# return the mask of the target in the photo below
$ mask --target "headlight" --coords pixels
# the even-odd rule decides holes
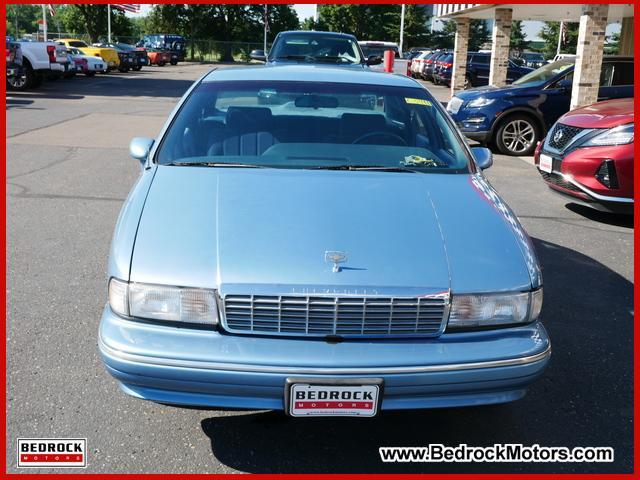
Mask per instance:
[[[474,108],[482,107],[487,106],[493,103],[495,100],[494,98],[490,98],[480,97],[470,101],[467,105],[467,107]]]
[[[532,292],[501,294],[459,295],[453,295],[451,309],[447,330],[524,324],[532,322],[538,318],[542,305],[543,292],[541,288]]]
[[[634,139],[634,123],[628,124],[606,130],[592,138],[583,144],[583,146],[611,146],[632,143]]]
[[[109,305],[114,312],[120,315],[155,320],[214,325],[218,323],[218,314],[215,290],[135,283],[129,283],[113,278],[109,281]]]

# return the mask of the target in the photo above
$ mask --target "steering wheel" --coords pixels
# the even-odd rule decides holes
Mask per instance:
[[[382,131],[373,131],[362,135],[353,141],[352,144],[358,144],[362,143],[366,140],[377,137],[387,138],[392,140],[396,143],[390,143],[390,145],[408,146],[407,142],[400,136],[394,133]]]

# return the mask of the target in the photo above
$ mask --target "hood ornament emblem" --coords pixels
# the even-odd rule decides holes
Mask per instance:
[[[348,256],[346,252],[338,251],[325,251],[324,258],[325,258],[325,262],[329,263],[333,263],[332,272],[336,273],[341,271],[340,263],[343,263],[347,261]]]
[[[553,139],[556,143],[560,141],[561,140],[563,136],[563,131],[561,130],[559,130],[554,134]]]

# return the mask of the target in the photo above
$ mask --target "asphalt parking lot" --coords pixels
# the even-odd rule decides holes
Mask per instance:
[[[183,92],[211,66],[184,63],[174,67],[153,67],[137,72],[49,82],[31,93],[8,93],[6,101],[7,136],[7,463],[9,472],[16,472],[16,441],[17,437],[88,438],[88,472],[118,473],[345,472],[631,472],[633,463],[633,397],[632,393],[633,302],[633,222],[628,218],[602,214],[572,205],[548,191],[529,159],[498,156],[486,175],[516,213],[533,239],[543,269],[545,296],[542,316],[553,343],[553,357],[546,373],[520,402],[490,407],[387,413],[373,419],[292,420],[274,412],[184,409],[141,401],[124,395],[103,368],[97,351],[97,328],[106,296],[106,266],[110,240],[118,212],[139,171],[138,162],[128,157],[127,146],[132,136],[154,136]],[[482,446],[504,443],[551,446],[611,446],[616,450],[614,463],[528,464],[381,464],[378,454],[379,446],[423,446],[431,443]],[[448,90],[441,87],[432,89],[439,100],[447,100]]]

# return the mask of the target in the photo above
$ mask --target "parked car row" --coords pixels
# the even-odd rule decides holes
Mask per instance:
[[[176,35],[154,35],[145,37],[136,46],[117,42],[104,42],[91,44],[76,38],[63,38],[48,42],[26,41],[14,41],[7,36],[6,41],[7,67],[6,83],[8,89],[20,91],[37,88],[44,78],[72,77],[79,73],[89,77],[99,73],[107,73],[117,70],[123,73],[141,70],[143,66],[155,65],[162,66],[169,64],[175,65],[185,58],[184,38]]]
[[[450,86],[453,71],[454,55],[452,51],[444,50],[426,50],[411,59],[410,73],[412,77],[431,81],[435,84],[443,84]],[[467,56],[465,87],[469,88],[488,84],[491,54],[484,52],[469,52]],[[509,59],[507,74],[507,82],[511,83],[524,75],[534,70],[530,67],[517,64],[513,59]]]
[[[457,92],[448,103],[447,109],[462,131],[467,137],[497,148],[501,153],[509,155],[531,155],[539,142],[549,131],[558,118],[569,111],[575,59],[565,59],[546,65],[523,76],[505,87],[489,86]],[[599,94],[599,100],[633,97],[633,57],[605,56],[602,65]]]

